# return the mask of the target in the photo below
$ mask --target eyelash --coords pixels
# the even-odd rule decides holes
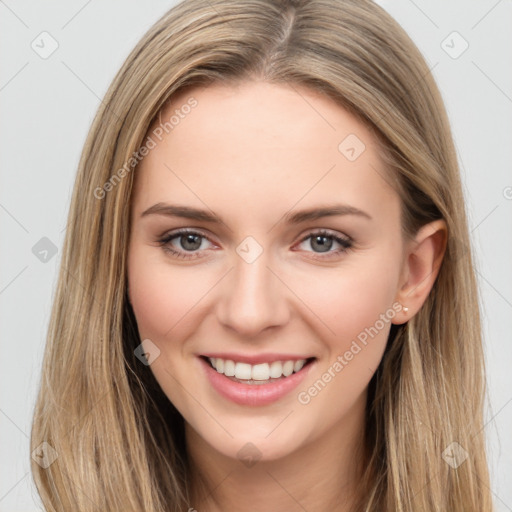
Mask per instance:
[[[200,252],[198,251],[188,251],[188,253],[175,250],[170,244],[171,241],[181,236],[189,234],[196,235],[204,239],[209,240],[206,236],[199,232],[188,229],[182,229],[165,235],[158,240],[158,244],[162,247],[164,251],[170,253],[172,256],[185,259],[195,259],[201,256],[194,256]],[[342,248],[335,251],[329,251],[325,253],[312,253],[319,255],[325,254],[326,256],[315,257],[315,259],[325,260],[339,255],[348,251],[353,247],[353,240],[349,237],[341,237],[336,235],[325,229],[311,232],[300,240],[299,245],[308,239],[320,236],[324,236],[333,240],[339,244]]]

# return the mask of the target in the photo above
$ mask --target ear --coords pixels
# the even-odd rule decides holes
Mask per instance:
[[[421,227],[414,238],[406,244],[404,259],[396,300],[405,308],[395,316],[393,323],[402,324],[406,322],[417,313],[427,298],[437,277],[445,252],[447,240],[447,228],[444,220],[437,220]]]

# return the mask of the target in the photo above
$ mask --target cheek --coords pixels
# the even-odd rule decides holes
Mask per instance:
[[[318,319],[318,327],[321,331],[329,349],[331,358],[340,352],[347,350],[353,340],[358,337],[363,338],[368,329],[377,324],[378,330],[384,332],[377,339],[386,339],[391,324],[386,318],[384,327],[379,320],[382,314],[394,317],[393,302],[396,295],[399,272],[398,256],[382,251],[378,257],[362,258],[355,263],[343,265],[336,269],[326,269],[324,276],[319,273],[304,274],[300,279],[296,279],[294,289],[298,295]]]
[[[319,315],[330,331],[323,339],[327,354],[317,372],[301,386],[296,398],[309,418],[321,417],[323,426],[335,425],[360,399],[380,362],[387,343],[392,320],[396,313],[392,306],[396,293],[399,271],[399,255],[392,251],[382,251],[380,254],[352,266],[341,269],[327,279],[322,280],[322,285],[311,286],[313,281],[309,281],[309,304]],[[304,295],[307,288],[303,288]]]
[[[177,330],[183,330],[190,322],[196,309],[200,307],[200,300],[212,286],[209,282],[208,272],[189,267],[180,267],[168,265],[163,261],[161,256],[150,254],[145,255],[143,250],[139,251],[134,250],[129,260],[128,275],[132,307],[136,316],[140,337],[161,340],[172,335]]]

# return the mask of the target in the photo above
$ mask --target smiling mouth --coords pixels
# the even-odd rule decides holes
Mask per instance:
[[[202,356],[202,359],[206,361],[212,368],[232,381],[245,384],[254,385],[261,385],[284,380],[291,375],[299,372],[316,359],[314,357],[297,360],[291,360],[275,361],[271,363],[263,363],[252,365],[248,363],[238,362],[232,360]]]

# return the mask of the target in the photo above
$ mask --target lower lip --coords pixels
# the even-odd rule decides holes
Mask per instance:
[[[242,405],[257,406],[263,406],[277,401],[289,393],[299,385],[310,371],[315,362],[313,361],[303,367],[300,371],[289,376],[267,384],[246,384],[233,381],[229,378],[213,369],[204,359],[200,357],[200,361],[212,386],[219,394],[235,403]]]

